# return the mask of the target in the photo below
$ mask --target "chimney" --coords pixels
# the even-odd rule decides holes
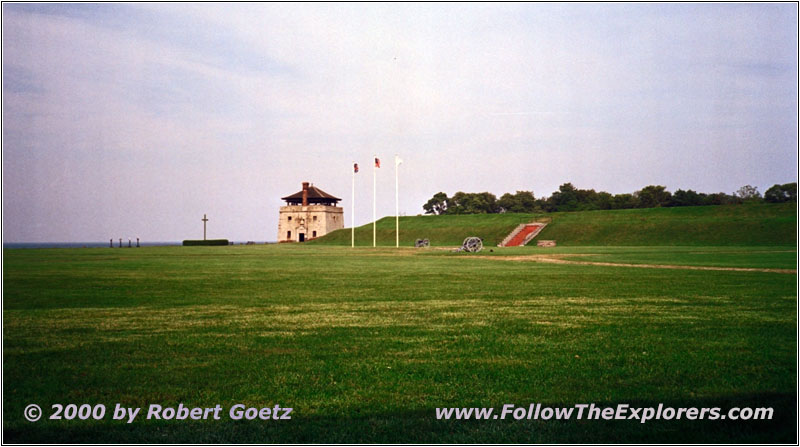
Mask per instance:
[[[303,189],[302,190],[302,206],[308,206],[308,192],[309,182],[303,182],[302,185]]]

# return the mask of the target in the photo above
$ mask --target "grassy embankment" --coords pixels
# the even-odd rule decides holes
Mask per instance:
[[[459,246],[467,236],[481,236],[487,246],[495,246],[519,224],[536,220],[553,220],[536,239],[552,239],[562,246],[638,246],[767,245],[795,245],[796,204],[757,204],[721,206],[687,207],[553,213],[536,215],[522,214],[411,216],[400,218],[401,246],[412,246],[416,239],[429,239],[432,246]],[[377,221],[377,241],[380,246],[395,246],[395,218],[387,217]],[[350,245],[351,229],[337,231],[311,242],[315,244],[334,245]],[[372,223],[356,228],[356,245],[363,246],[372,245]]]

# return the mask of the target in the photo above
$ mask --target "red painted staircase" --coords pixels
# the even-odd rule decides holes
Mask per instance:
[[[521,224],[510,233],[499,246],[505,247],[510,246],[522,246],[526,244],[536,236],[546,225],[546,223],[531,223],[529,224]]]

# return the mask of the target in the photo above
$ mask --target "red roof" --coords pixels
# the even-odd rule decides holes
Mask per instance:
[[[342,199],[331,195],[312,185],[308,186],[308,199],[309,203],[315,202],[319,203],[321,202],[326,203],[333,202],[337,202]],[[289,202],[302,203],[303,193],[301,189],[300,191],[291,195],[282,198],[280,199]]]

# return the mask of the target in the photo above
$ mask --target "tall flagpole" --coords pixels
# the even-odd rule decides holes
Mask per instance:
[[[373,247],[376,247],[376,176],[377,162],[378,158],[375,155],[373,166]]]
[[[395,156],[395,160],[396,194],[396,247],[399,248],[399,186],[398,175],[399,165],[401,161],[399,157],[396,153]]]
[[[354,241],[355,223],[354,218],[355,214],[354,209],[355,211],[355,176],[357,165],[354,161],[353,165],[352,178],[352,189],[351,212],[351,248],[354,247]]]

